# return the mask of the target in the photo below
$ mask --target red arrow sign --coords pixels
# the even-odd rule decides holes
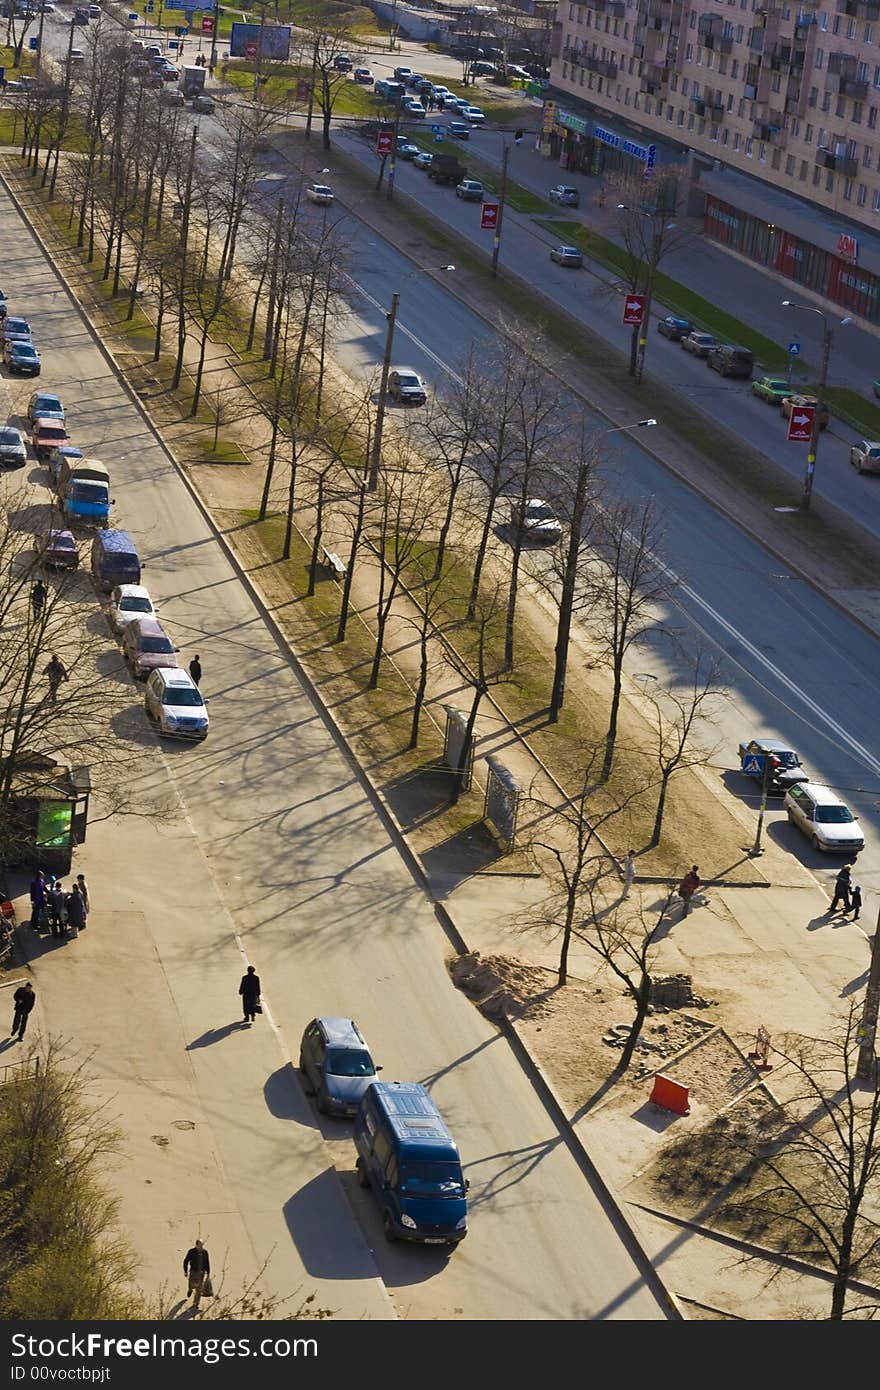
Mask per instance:
[[[643,320],[646,296],[638,294],[627,294],[624,301],[623,324],[628,325],[640,325]]]
[[[214,15],[204,15],[202,18],[201,24],[202,34],[212,35],[214,31]]]
[[[804,406],[800,407],[792,407],[789,418],[787,440],[797,442],[809,442],[812,436],[812,431],[815,412],[815,406]]]
[[[483,202],[481,209],[481,229],[488,230],[496,230],[498,223],[499,204],[496,202]]]
[[[394,141],[394,132],[391,130],[384,130],[378,132],[376,140],[376,151],[379,156],[386,156],[392,152]]]

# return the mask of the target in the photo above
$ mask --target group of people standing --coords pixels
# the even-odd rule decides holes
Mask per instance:
[[[69,891],[65,891],[63,883],[52,874],[48,880],[42,870],[38,870],[30,886],[31,916],[31,925],[36,931],[43,923],[48,923],[53,937],[63,938],[68,930],[74,935],[86,927],[90,904],[89,889],[83,873],[77,876]]]

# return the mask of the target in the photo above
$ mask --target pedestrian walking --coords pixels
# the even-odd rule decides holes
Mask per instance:
[[[48,908],[51,932],[53,937],[64,937],[64,921],[66,905],[66,896],[60,881],[56,880],[48,891]]]
[[[31,983],[27,981],[18,988],[13,995],[14,1015],[10,1036],[18,1035],[18,1041],[23,1040],[27,1025],[28,1018],[35,1002],[35,992]]]
[[[42,579],[38,578],[34,584],[31,591],[31,604],[34,621],[38,620],[44,608],[48,594],[48,589]]]
[[[43,671],[48,680],[50,689],[50,703],[55,704],[57,697],[57,693],[61,683],[69,680],[68,672],[56,654],[53,653],[49,662]]]
[[[46,889],[45,876],[43,870],[38,870],[35,877],[30,886],[30,899],[32,907],[31,924],[32,928],[38,929],[46,907]]]
[[[196,654],[189,664],[189,673],[195,685],[199,687],[202,676],[202,668],[198,654]]]
[[[84,874],[80,873],[76,879],[80,894],[83,898],[84,908],[86,918],[88,917],[90,909],[90,899],[88,887]]]
[[[77,883],[74,883],[71,891],[66,897],[65,903],[67,915],[67,922],[73,936],[77,936],[79,931],[85,928],[86,922],[85,904]]]
[[[852,911],[854,921],[859,920],[862,901],[862,896],[860,886],[853,884],[850,897],[850,907]]]
[[[844,914],[850,910],[851,869],[853,865],[847,864],[841,868],[836,877],[834,895],[831,903],[830,912],[836,911],[839,901],[843,903]]]
[[[623,869],[623,885],[622,898],[626,899],[629,895],[635,878],[635,850],[629,849],[625,857]]]
[[[684,877],[679,885],[678,892],[683,901],[684,907],[683,916],[688,915],[692,898],[701,884],[698,872],[698,866],[694,865]]]
[[[187,1296],[193,1296],[193,1307],[196,1308],[210,1278],[210,1262],[208,1252],[200,1239],[196,1239],[193,1247],[188,1250],[184,1259],[183,1266],[184,1273],[188,1276],[188,1283]]]
[[[253,965],[249,965],[245,974],[240,981],[239,994],[242,1000],[243,1015],[245,1024],[251,1024],[254,1020],[257,1011],[261,1012],[260,1003],[261,987],[259,978]]]

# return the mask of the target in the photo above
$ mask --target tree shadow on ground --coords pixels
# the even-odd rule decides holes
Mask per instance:
[[[452,891],[463,881],[475,875],[503,857],[503,851],[491,834],[484,821],[475,821],[442,842],[421,852],[422,863],[428,875],[433,893],[436,898],[442,898]]]

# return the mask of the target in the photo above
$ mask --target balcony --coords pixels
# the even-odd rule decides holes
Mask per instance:
[[[870,21],[880,17],[880,0],[837,0],[836,7],[837,13],[853,17],[860,17]]]
[[[794,94],[786,98],[785,105],[785,112],[790,115],[796,115],[800,112],[801,98],[800,90]]]
[[[849,156],[843,147],[840,151],[820,147],[817,151],[816,162],[819,166],[847,177],[854,177],[858,171],[858,162],[857,158]]]
[[[770,68],[775,71],[779,71],[790,66],[792,58],[792,50],[789,44],[778,45],[770,52]]]
[[[618,74],[618,69],[617,64],[612,61],[593,56],[586,56],[582,55],[582,64],[587,70],[611,79],[616,78]]]
[[[863,101],[868,97],[869,85],[867,81],[861,81],[854,79],[842,79],[840,87],[840,93],[857,101]]]

